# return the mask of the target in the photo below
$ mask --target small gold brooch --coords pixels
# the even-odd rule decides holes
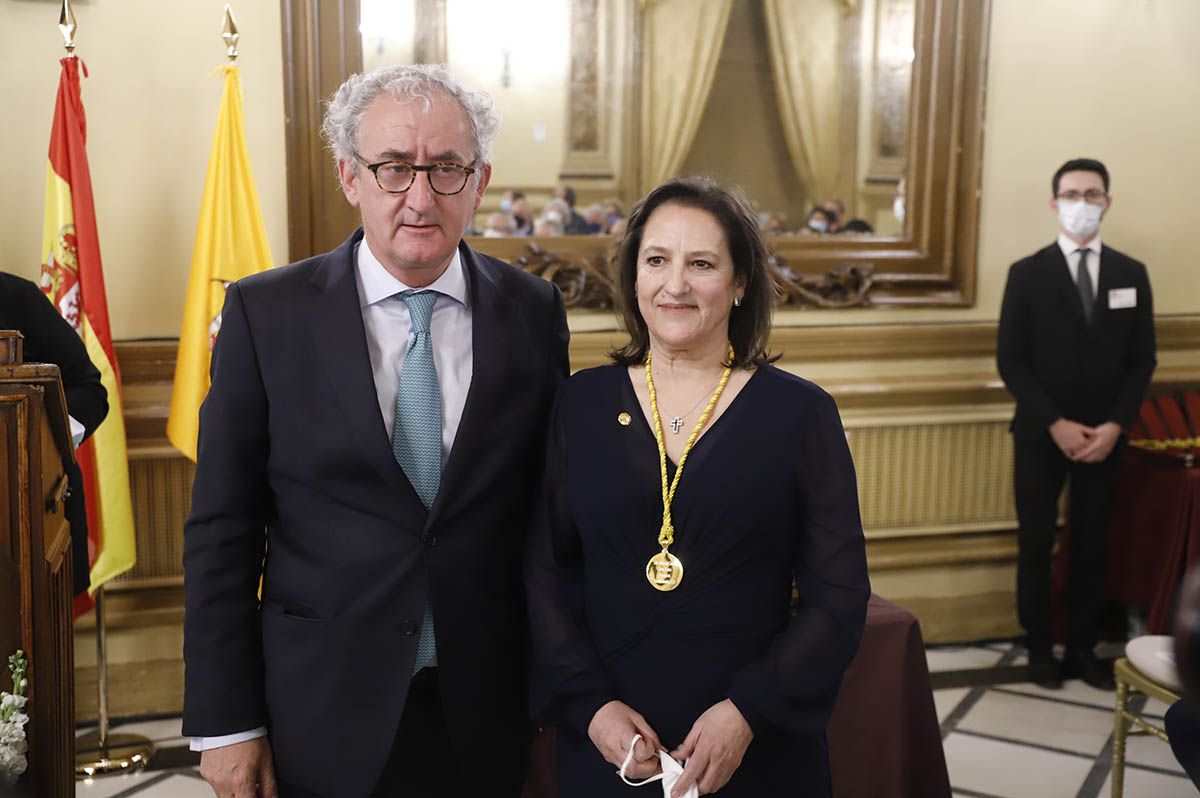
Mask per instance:
[[[627,412],[621,412],[617,418],[618,423],[623,426],[629,426],[632,421],[631,415]]]

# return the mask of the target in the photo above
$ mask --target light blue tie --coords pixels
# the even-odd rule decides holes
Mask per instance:
[[[442,462],[442,411],[441,394],[433,353],[430,330],[431,315],[439,293],[432,291],[422,291],[399,295],[409,309],[412,337],[403,362],[396,401],[392,440],[393,453],[425,507],[431,508],[439,488]],[[433,617],[427,605],[419,637],[414,673],[424,667],[436,654]]]

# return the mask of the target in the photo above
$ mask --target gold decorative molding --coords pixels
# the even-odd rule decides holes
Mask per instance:
[[[529,243],[525,253],[513,261],[513,265],[554,283],[562,292],[565,306],[569,309],[611,310],[614,306],[618,291],[612,257],[609,253],[589,260],[569,260],[544,249],[537,243]]]
[[[846,264],[836,266],[821,276],[817,277],[796,274],[786,267],[786,262],[782,256],[774,255],[771,260],[771,273],[779,289],[781,305],[807,305],[825,309],[863,307],[871,304],[868,295],[874,280],[874,267],[870,265]]]
[[[587,310],[607,310],[615,307],[619,290],[617,270],[618,241],[608,237],[585,237],[579,236],[541,239],[518,238],[505,240],[507,245],[502,249],[488,245],[492,255],[520,268],[553,281],[563,290],[567,308]],[[819,276],[799,274],[790,269],[783,255],[771,253],[768,269],[778,289],[778,305],[784,307],[850,308],[870,305],[869,293],[874,283],[874,267],[869,264],[842,264]],[[498,239],[471,238],[472,247]],[[593,244],[598,239],[608,242],[607,248],[599,249]],[[514,252],[513,242],[524,250]]]

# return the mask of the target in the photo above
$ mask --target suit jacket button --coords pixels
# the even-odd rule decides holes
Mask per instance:
[[[427,535],[423,541],[430,547],[436,547],[438,538],[434,535]]]
[[[417,628],[415,623],[411,620],[405,619],[400,622],[399,629],[402,634],[406,636],[410,636],[414,634]]]

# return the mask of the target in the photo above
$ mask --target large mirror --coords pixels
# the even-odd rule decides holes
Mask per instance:
[[[494,147],[491,201],[476,220],[477,231],[486,236],[523,235],[606,234],[646,189],[675,174],[708,174],[743,187],[758,209],[763,228],[782,235],[870,234],[899,235],[903,232],[902,181],[906,163],[916,0],[689,0],[687,15],[669,0],[632,3],[615,0],[527,0],[518,7],[489,0],[447,0],[432,7],[416,0],[359,0],[364,70],[435,56],[471,86],[489,91],[504,122]],[[621,147],[626,130],[633,146]]]
[[[706,173],[744,187],[772,241],[785,301],[804,306],[959,305],[972,303],[988,0],[529,0],[517,5],[484,0],[283,0],[286,31],[292,257],[324,250],[340,242],[355,219],[337,203],[336,187],[315,133],[322,99],[350,72],[396,63],[442,61],[469,86],[490,92],[504,121],[492,152],[493,182],[475,223],[474,245],[510,261],[599,274],[624,217],[647,189],[675,174]]]

